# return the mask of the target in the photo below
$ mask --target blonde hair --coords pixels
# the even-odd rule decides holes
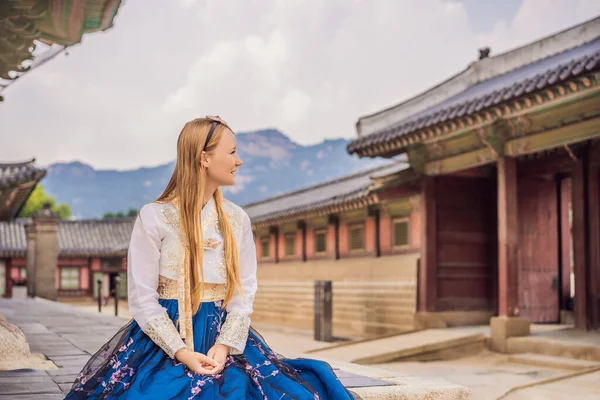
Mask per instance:
[[[203,243],[201,213],[203,205],[207,175],[206,170],[201,163],[203,151],[208,152],[213,151],[226,131],[231,129],[224,123],[218,123],[208,143],[205,143],[214,120],[207,118],[198,118],[186,123],[179,136],[177,144],[177,160],[173,174],[163,193],[157,198],[156,202],[177,202],[179,210],[180,224],[180,233],[182,237],[182,243],[186,246],[189,255],[186,259],[185,272],[191,287],[191,305],[194,313],[198,310],[204,287],[204,277],[202,265],[204,248]],[[223,241],[226,268],[227,292],[224,302],[223,307],[228,304],[237,289],[241,290],[237,245],[234,234],[223,206],[223,194],[218,187],[213,196],[217,212],[219,226]]]

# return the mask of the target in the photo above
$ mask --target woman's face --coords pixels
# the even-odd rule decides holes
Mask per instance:
[[[235,184],[235,177],[237,169],[243,163],[236,151],[236,136],[228,129],[226,129],[214,150],[208,153],[206,158],[207,164],[207,177],[219,186],[230,186]]]

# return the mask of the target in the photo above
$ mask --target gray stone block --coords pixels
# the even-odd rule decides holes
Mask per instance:
[[[29,394],[9,395],[0,394],[0,400],[64,400],[64,394],[60,391],[54,394],[44,393],[40,394],[40,393]]]
[[[0,393],[5,395],[12,394],[10,395],[25,394],[52,394],[61,393],[59,387],[51,380],[49,379],[45,382],[16,383],[2,383],[0,386]]]

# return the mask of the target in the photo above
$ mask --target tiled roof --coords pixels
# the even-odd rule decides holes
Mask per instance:
[[[52,1],[31,1],[11,0],[2,2],[0,9],[0,31],[3,35],[2,58],[0,62],[0,81],[13,81],[26,72],[34,69],[52,58],[67,47],[81,42],[83,35],[99,31],[103,31],[112,27],[115,16],[121,5],[121,0]],[[53,47],[45,51],[30,51],[36,47],[35,42],[40,40]],[[22,65],[27,60],[31,60],[26,66]],[[56,47],[61,51],[53,51]]]
[[[46,174],[45,170],[38,168],[34,166],[35,159],[30,161],[18,163],[8,163],[0,164],[0,190],[13,188],[20,184],[26,183],[41,179]]]
[[[77,255],[83,254],[94,255],[110,255],[121,250],[129,243],[135,218],[124,218],[122,219],[90,220],[72,221],[62,221],[59,225],[58,235],[59,251],[61,255],[68,255],[72,254]]]
[[[9,222],[0,222],[0,257],[21,257],[25,256],[26,244],[25,223],[29,220],[25,219],[17,219]]]
[[[291,218],[310,213],[326,212],[336,207],[370,201],[370,195],[369,187],[371,183],[371,177],[390,174],[409,167],[404,163],[395,162],[386,165],[312,186],[243,206],[244,209],[248,214],[253,224],[285,218]]]
[[[600,70],[600,38],[590,42],[521,67],[509,72],[481,82],[440,103],[393,124],[384,129],[359,138],[353,141],[348,145],[347,149],[350,154],[359,153],[372,146],[392,141],[409,134],[453,119],[467,116],[485,109],[549,87],[559,83],[582,75],[590,72]]]
[[[5,220],[9,220],[16,217],[28,198],[35,185],[46,175],[46,171],[34,166],[35,158],[34,160],[18,163],[8,163],[0,164],[0,221]]]
[[[62,220],[58,225],[58,246],[59,256],[68,257],[82,257],[118,255],[127,249],[133,227],[134,219],[128,218],[124,219],[88,220],[76,220],[72,221]],[[25,225],[31,221],[28,219],[17,219],[10,222],[0,222],[0,256],[11,257],[24,257],[26,250],[26,242]]]

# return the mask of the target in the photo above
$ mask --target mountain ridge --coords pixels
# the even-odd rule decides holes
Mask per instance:
[[[326,139],[319,143],[308,145],[300,145],[278,130],[274,129],[237,133],[238,152],[244,163],[239,170],[235,186],[223,188],[225,197],[240,205],[248,204],[368,169],[384,163],[382,159],[361,159],[347,154],[346,149],[349,139]],[[95,169],[84,161],[77,161],[53,163],[47,167],[48,172],[42,183],[47,193],[55,197],[58,203],[66,203],[71,206],[74,218],[89,218],[100,217],[106,212],[125,212],[131,208],[139,209],[142,205],[155,199],[163,190],[171,176],[176,161],[161,164],[156,166],[125,170],[107,169]]]

